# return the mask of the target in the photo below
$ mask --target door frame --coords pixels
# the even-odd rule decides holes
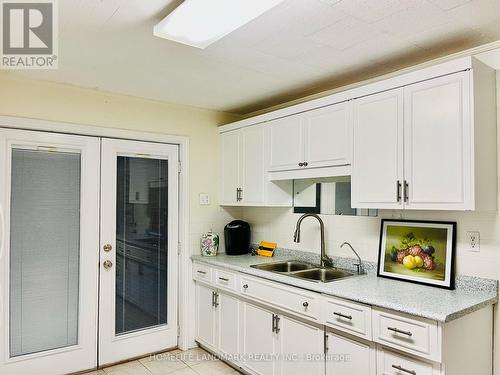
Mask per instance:
[[[192,278],[192,270],[190,258],[189,234],[190,222],[190,204],[189,197],[190,191],[189,168],[189,136],[170,135],[162,133],[144,132],[114,128],[93,126],[74,123],[8,116],[0,116],[0,128],[6,128],[24,130],[32,130],[99,137],[173,144],[179,146],[179,212],[179,216],[178,287],[178,346],[182,351],[197,346],[195,342],[195,330],[194,326],[195,316],[194,308],[195,302],[195,284]]]

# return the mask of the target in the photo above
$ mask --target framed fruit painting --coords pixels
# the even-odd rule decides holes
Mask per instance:
[[[450,289],[454,289],[454,261],[456,237],[456,222],[444,222],[383,219],[381,225],[378,272],[378,276],[440,287]]]

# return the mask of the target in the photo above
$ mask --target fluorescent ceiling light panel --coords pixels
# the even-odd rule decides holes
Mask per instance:
[[[154,35],[198,48],[205,48],[216,41],[254,19],[285,0],[186,0],[164,19],[154,27]]]

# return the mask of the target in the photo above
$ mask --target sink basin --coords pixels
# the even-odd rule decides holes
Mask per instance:
[[[262,270],[281,273],[289,273],[299,271],[308,270],[317,267],[308,263],[297,261],[285,261],[287,262],[282,262],[268,263],[253,265],[251,267]]]
[[[328,282],[354,276],[354,274],[350,272],[342,270],[331,268],[316,268],[293,273],[293,276],[296,277],[319,282]]]
[[[333,268],[323,268],[317,265],[299,261],[287,261],[285,262],[279,262],[251,265],[251,267],[261,270],[272,272],[316,282],[322,282],[324,283],[341,279],[353,276],[356,274],[344,270]]]

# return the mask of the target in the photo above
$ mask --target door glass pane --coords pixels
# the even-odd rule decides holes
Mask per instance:
[[[167,183],[168,161],[164,160],[119,156],[117,162],[117,176],[116,249],[116,320],[115,331],[117,335],[141,329],[149,328],[167,323],[167,197]]]
[[[78,322],[80,215],[80,154],[14,149],[12,153],[11,212],[10,261],[10,356],[16,356],[74,345],[78,343]]]

